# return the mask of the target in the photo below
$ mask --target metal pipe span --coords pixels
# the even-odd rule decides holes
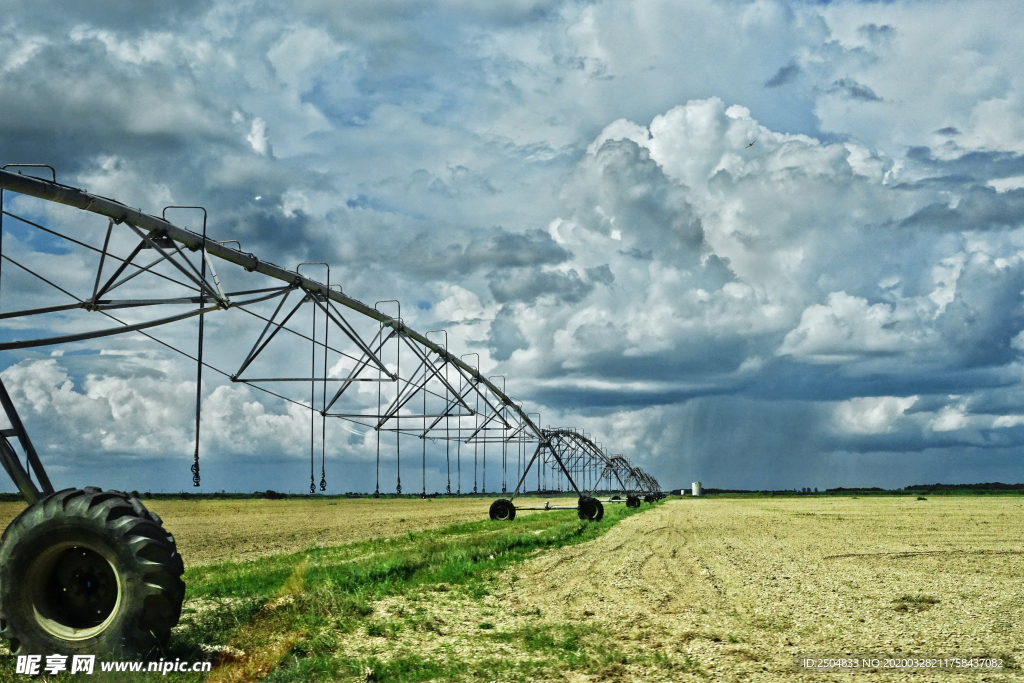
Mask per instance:
[[[107,217],[118,223],[125,223],[171,238],[193,251],[204,248],[206,253],[240,266],[251,272],[257,272],[321,295],[403,333],[465,371],[499,397],[504,404],[514,410],[542,443],[548,439],[538,425],[502,391],[479,372],[421,334],[370,306],[312,279],[258,258],[252,254],[231,248],[184,228],[179,227],[162,218],[147,214],[111,199],[91,194],[80,189],[45,180],[0,169],[0,189],[59,203]]]

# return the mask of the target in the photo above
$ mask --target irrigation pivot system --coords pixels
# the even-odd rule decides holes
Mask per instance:
[[[268,394],[275,401],[309,414],[309,492],[327,491],[327,444],[347,439],[353,447],[376,450],[376,496],[382,495],[382,480],[394,475],[394,493],[402,494],[402,459],[405,455],[406,491],[427,496],[428,457],[434,485],[443,470],[445,494],[486,493],[490,448],[492,491],[504,495],[490,506],[490,519],[513,520],[517,509],[556,509],[560,506],[515,506],[521,493],[575,493],[579,518],[599,521],[609,500],[635,507],[661,496],[658,482],[620,455],[609,454],[591,437],[573,429],[545,428],[504,392],[504,377],[484,377],[476,354],[457,355],[449,350],[446,331],[416,332],[403,322],[399,301],[380,301],[371,306],[346,295],[326,263],[301,263],[292,271],[247,253],[237,241],[218,242],[207,235],[207,214],[201,206],[170,206],[157,216],[58,182],[52,166],[7,165],[0,172],[0,352],[59,345],[74,351],[81,342],[124,334],[142,335],[190,360],[196,371],[194,452],[191,465],[193,485],[201,485],[200,452],[205,372]],[[0,631],[16,654],[151,652],[165,641],[180,615],[184,593],[183,564],[173,537],[133,494],[90,487],[55,491],[7,390],[0,381],[0,402],[11,426],[0,433],[0,462],[29,505],[6,529],[0,542]],[[199,228],[179,227],[171,218]],[[597,494],[620,494],[600,501]]]

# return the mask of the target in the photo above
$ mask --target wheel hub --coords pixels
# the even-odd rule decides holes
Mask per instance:
[[[65,545],[51,548],[37,559],[30,574],[32,578],[31,596],[37,621],[46,631],[65,639],[79,640],[91,637],[102,631],[115,612],[119,599],[119,584],[117,575],[110,561],[95,549],[82,545]]]

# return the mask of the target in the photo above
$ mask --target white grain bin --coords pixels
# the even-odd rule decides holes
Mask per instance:
[[[692,483],[692,496],[700,496],[702,492],[702,483],[698,481]]]

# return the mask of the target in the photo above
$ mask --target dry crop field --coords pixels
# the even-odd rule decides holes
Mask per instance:
[[[161,516],[167,529],[173,533],[186,567],[229,561],[240,561],[273,554],[298,552],[309,548],[334,546],[355,541],[394,536],[407,532],[436,528],[456,523],[486,519],[493,496],[426,499],[403,498],[389,499],[360,498],[356,499],[215,500],[145,500],[146,507]],[[25,507],[23,503],[0,503],[0,529],[4,528]]]
[[[1024,645],[1024,497],[818,497],[787,498],[710,498],[671,500],[622,521],[594,540],[541,552],[490,577],[482,591],[425,586],[374,603],[368,626],[333,636],[339,653],[368,662],[409,659],[444,662],[530,661],[545,656],[553,663],[538,680],[590,681],[783,680],[847,681],[865,675],[876,681],[915,680],[1021,680]],[[292,551],[484,518],[490,497],[453,500],[331,500],[153,502],[192,564]],[[794,657],[803,654],[875,654],[1003,657],[1009,668],[1001,672],[843,674],[794,670]],[[0,506],[3,523],[21,506]]]
[[[958,656],[1000,654],[1024,663],[1024,497],[935,497],[921,502],[911,497],[848,498],[809,497],[805,498],[712,498],[675,500],[623,521],[597,540],[544,553],[503,573],[491,594],[479,601],[452,593],[389,599],[375,608],[384,620],[412,613],[420,620],[446,624],[438,632],[409,630],[390,640],[355,632],[342,647],[385,659],[413,652],[425,657],[531,657],[521,640],[502,638],[501,633],[549,633],[557,646],[560,638],[593,638],[599,650],[623,652],[623,662],[579,677],[565,670],[564,680],[753,680],[850,680],[853,674],[793,671],[794,655],[848,653]],[[869,680],[1022,680],[1017,667],[1000,673],[872,673]]]

